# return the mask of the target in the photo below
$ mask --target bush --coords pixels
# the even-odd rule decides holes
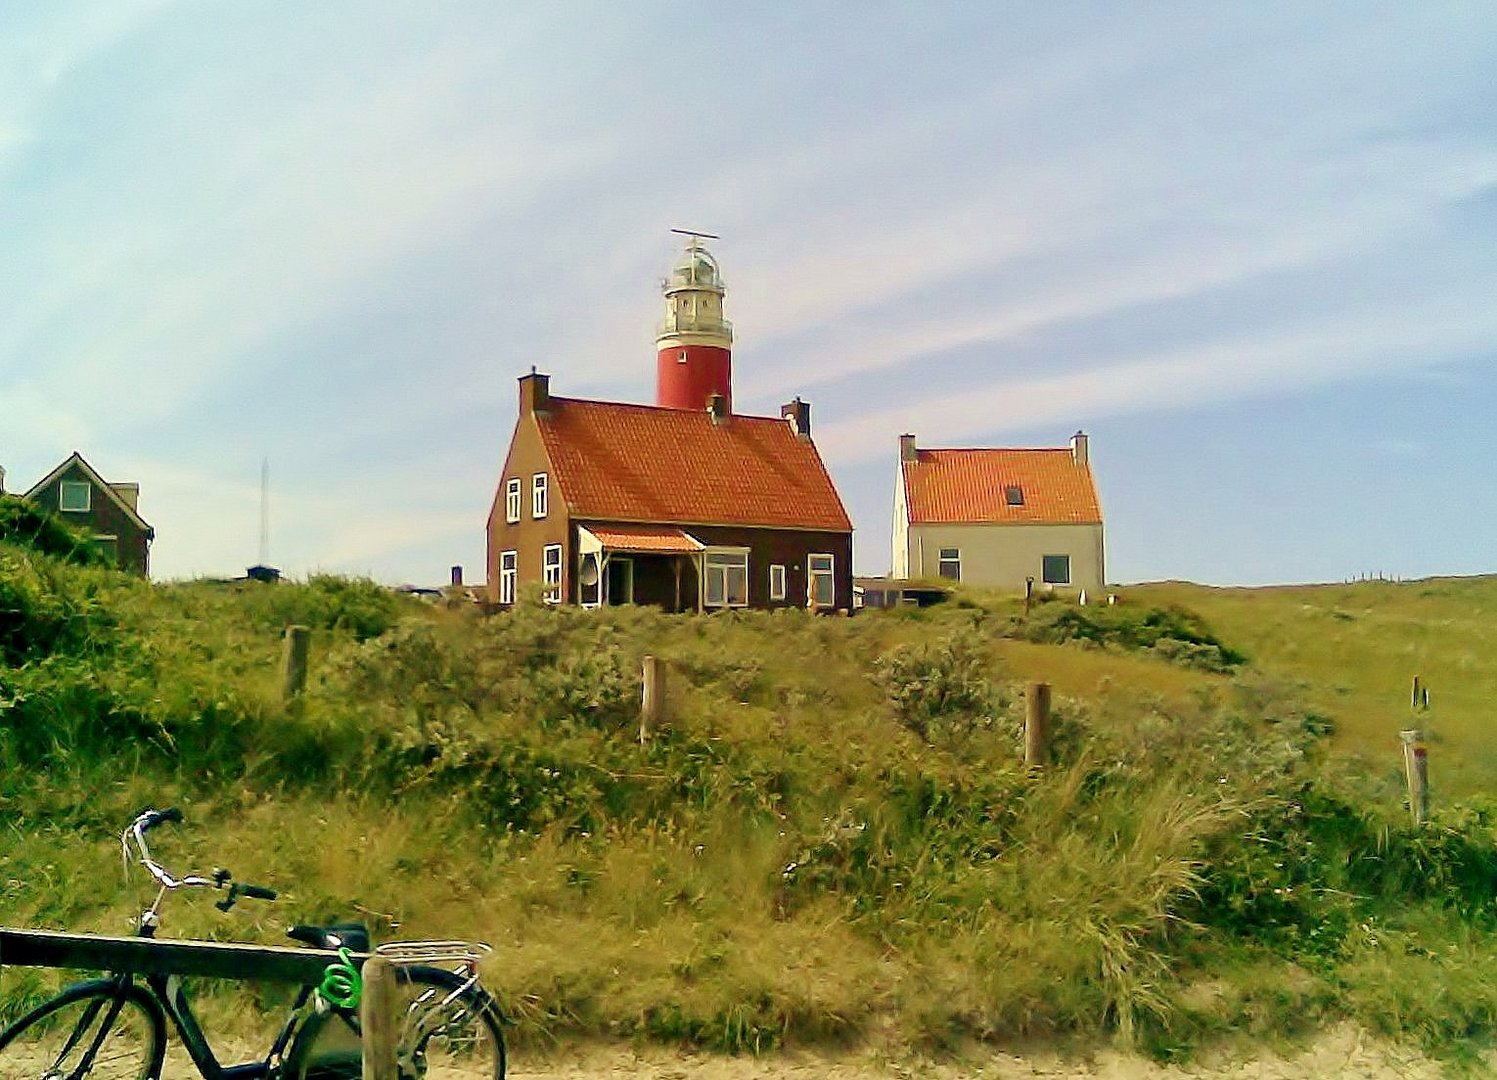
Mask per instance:
[[[1038,604],[1029,616],[1017,619],[1011,633],[1027,641],[1054,644],[1072,641],[1137,650],[1147,650],[1167,661],[1206,671],[1228,672],[1246,663],[1246,656],[1219,641],[1201,617],[1179,606],[1143,607],[1125,604],[1079,606],[1056,600]]]
[[[282,583],[266,587],[259,593],[256,604],[263,622],[278,630],[295,623],[313,628],[347,632],[360,642],[380,636],[393,627],[400,617],[401,599],[390,590],[367,578],[320,574],[313,574],[304,584]]]
[[[988,662],[983,642],[973,630],[958,630],[940,639],[903,646],[875,660],[875,677],[884,690],[899,722],[926,741],[968,733],[976,728],[989,725],[996,696],[988,677]]]
[[[58,517],[25,498],[0,493],[0,541],[33,550],[78,565],[103,566],[109,561],[86,532],[72,528]]]

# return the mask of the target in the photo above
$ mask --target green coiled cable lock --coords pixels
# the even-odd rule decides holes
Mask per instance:
[[[362,981],[360,973],[353,964],[350,951],[345,947],[340,947],[337,951],[341,962],[330,963],[326,968],[318,992],[327,1001],[338,1008],[351,1009],[358,1007],[362,992]]]

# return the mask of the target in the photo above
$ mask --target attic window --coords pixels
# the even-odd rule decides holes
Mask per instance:
[[[64,480],[59,484],[59,510],[65,512],[88,512],[91,508],[91,495],[92,487],[88,482]]]
[[[1007,506],[1024,506],[1024,496],[1022,488],[1017,485],[1010,485],[1005,487],[1005,501]]]

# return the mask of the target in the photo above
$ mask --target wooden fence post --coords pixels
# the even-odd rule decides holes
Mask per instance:
[[[658,728],[665,715],[664,700],[666,677],[665,665],[656,656],[648,655],[643,658],[641,707],[639,739],[642,746]]]
[[[282,655],[282,681],[283,699],[289,701],[297,696],[305,687],[307,675],[310,637],[310,628],[300,625],[290,625],[285,630]]]
[[[1048,683],[1032,682],[1027,685],[1026,696],[1024,763],[1030,769],[1045,765],[1048,761],[1049,745],[1049,729],[1051,689]]]
[[[376,954],[364,962],[362,969],[363,990],[360,1005],[360,1016],[362,1031],[362,1080],[399,1080],[397,1056],[398,1027],[396,1013],[397,999],[395,969],[390,960]]]
[[[1427,752],[1422,740],[1422,733],[1416,729],[1407,729],[1399,732],[1403,746],[1405,770],[1411,813],[1416,826],[1422,826],[1427,822],[1429,807]]]

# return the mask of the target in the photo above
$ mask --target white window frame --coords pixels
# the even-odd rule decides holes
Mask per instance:
[[[807,606],[814,608],[833,608],[836,604],[835,556],[829,553],[813,553],[807,555]],[[817,598],[818,585],[823,582],[826,584],[830,597],[824,600]],[[824,565],[818,565],[818,560],[824,560]]]
[[[1071,556],[1066,553],[1055,553],[1042,556],[1041,567],[1042,584],[1067,586],[1071,584],[1072,577]],[[1046,561],[1052,559],[1063,559],[1065,563],[1065,578],[1053,580],[1045,573]]]
[[[748,548],[710,548],[703,552],[701,595],[703,608],[732,608],[747,607],[749,603],[749,583],[750,564]],[[721,580],[720,599],[712,599],[712,585]],[[734,584],[742,589],[735,596]],[[741,569],[741,575],[732,572]]]
[[[535,473],[532,479],[532,519],[542,519],[547,516],[548,508],[548,477],[546,473]]]
[[[91,500],[93,485],[86,481],[70,480],[63,480],[59,483],[58,492],[58,505],[59,511],[69,513],[87,513],[91,511]],[[67,496],[69,492],[76,494],[81,490],[82,496],[82,505],[68,505]]]
[[[506,522],[512,524],[519,522],[521,517],[521,478],[515,477],[506,481],[505,506],[505,512]]]
[[[940,547],[938,551],[938,576],[959,582],[961,581],[961,551],[959,547]],[[945,567],[949,564],[954,565],[955,574],[946,574]],[[948,552],[954,553],[948,556]]]
[[[542,580],[545,587],[544,598],[547,603],[561,603],[562,567],[562,545],[558,544],[545,545],[542,554]]]
[[[786,565],[780,564],[772,564],[769,568],[769,597],[771,601],[784,601],[788,596]]]
[[[501,552],[499,567],[499,603],[510,605],[515,603],[517,587],[517,550],[507,550]]]

